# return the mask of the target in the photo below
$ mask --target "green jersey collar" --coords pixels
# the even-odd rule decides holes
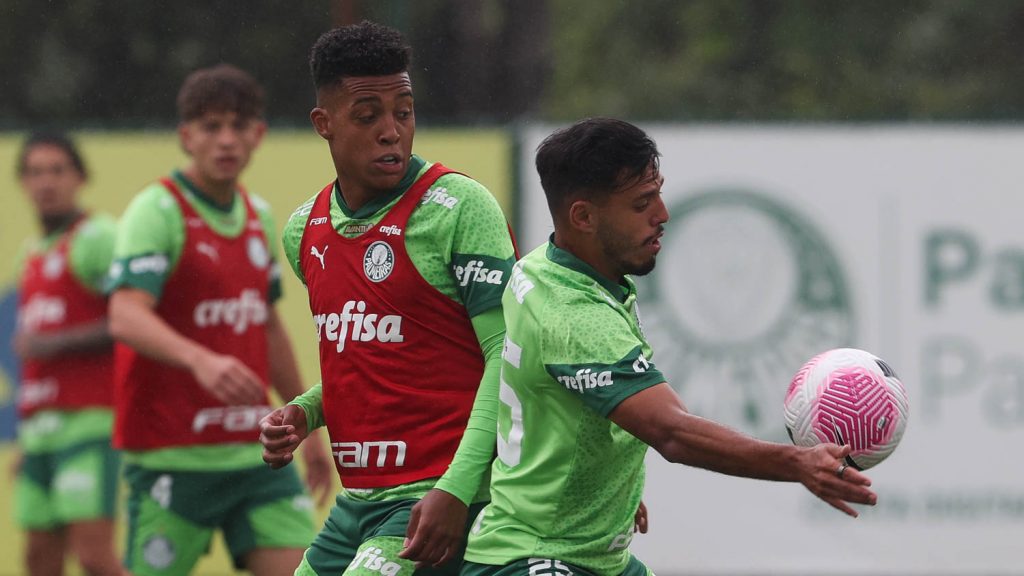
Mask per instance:
[[[334,193],[336,201],[345,216],[354,219],[363,219],[371,217],[406,191],[415,182],[426,163],[424,159],[412,154],[407,171],[396,188],[390,193],[374,199],[355,210],[349,208],[342,194],[337,179],[334,184]]]
[[[215,202],[214,199],[204,193],[189,179],[179,170],[174,170],[171,176],[205,205],[219,212],[226,214],[230,214],[234,208],[235,200],[238,195],[234,194],[231,199],[226,205]]]
[[[604,277],[588,264],[571,253],[555,246],[553,233],[549,238],[546,255],[551,262],[585,275],[589,277],[606,290],[621,303],[625,303],[630,295],[634,292],[634,285],[629,277],[624,277],[625,286]]]

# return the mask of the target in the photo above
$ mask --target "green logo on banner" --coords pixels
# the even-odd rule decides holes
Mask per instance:
[[[645,331],[655,347],[655,362],[693,412],[766,438],[785,439],[781,405],[789,382],[800,366],[814,355],[831,348],[850,345],[855,335],[850,291],[835,252],[814,225],[795,209],[765,195],[735,190],[715,190],[694,195],[672,207],[657,268],[651,275],[638,279],[644,303]]]

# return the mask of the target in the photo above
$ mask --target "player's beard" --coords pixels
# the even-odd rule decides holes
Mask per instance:
[[[635,254],[642,251],[647,246],[646,242],[636,246],[632,246],[625,240],[623,235],[612,229],[606,228],[598,228],[597,238],[601,245],[602,251],[608,260],[614,264],[619,273],[624,275],[643,276],[654,270],[656,263],[656,254],[648,257],[639,256],[633,259],[628,258],[631,253]]]

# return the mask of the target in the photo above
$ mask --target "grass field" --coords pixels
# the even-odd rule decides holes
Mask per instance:
[[[92,209],[119,215],[132,196],[145,185],[186,162],[173,133],[88,133],[77,138],[93,177],[83,193],[83,203]],[[279,229],[292,210],[318,191],[333,178],[333,168],[325,143],[311,131],[270,133],[243,179],[248,188],[269,201]],[[511,218],[512,196],[511,137],[501,130],[421,130],[417,134],[416,152],[429,160],[440,161],[477,179],[491,190]],[[14,169],[22,134],[0,135],[0,180],[6,188],[0,212],[0,294],[10,290],[15,274],[15,255],[23,239],[36,233],[36,223],[29,206],[17,186]],[[292,337],[305,382],[311,384],[319,380],[315,343],[303,287],[290,272],[287,266],[283,266],[285,296],[278,307]],[[22,538],[11,522],[12,479],[9,473],[12,447],[0,444],[0,576],[20,576]],[[219,576],[233,573],[219,538],[212,553],[200,565],[195,576]],[[0,406],[11,402],[13,386],[0,371]]]

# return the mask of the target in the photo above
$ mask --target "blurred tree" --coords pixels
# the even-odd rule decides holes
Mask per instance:
[[[1024,117],[1024,100],[1019,97],[1024,86],[1024,4],[1010,0],[995,0],[982,3],[963,0],[910,1],[716,0],[585,3],[581,0],[551,0],[552,20],[561,23],[552,36],[554,65],[543,108],[546,117],[566,119],[595,114],[616,115],[641,119],[708,120],[846,120],[1017,119]]]
[[[0,26],[3,89],[0,98],[0,124],[11,126],[48,124],[73,125],[131,126],[174,123],[176,91],[186,74],[195,68],[227,61],[248,70],[264,83],[267,91],[270,118],[305,118],[312,102],[312,90],[306,62],[309,46],[330,23],[328,1],[302,2],[303,11],[288,2],[209,2],[205,0],[179,0],[173,3],[89,0],[39,2],[31,0],[2,0]]]
[[[922,120],[1018,120],[1024,117],[1024,4],[1016,0],[860,0],[607,0],[433,0],[309,0],[305,2],[135,2],[128,0],[0,0],[0,129],[45,124],[85,127],[168,125],[174,122],[174,96],[183,76],[196,67],[227,61],[251,70],[267,86],[270,120],[305,127],[313,96],[307,72],[307,50],[318,35],[331,26],[371,18],[400,28],[413,44],[417,106],[425,122],[506,123],[522,117],[561,121],[599,114],[646,120],[805,120],[838,121]]]

